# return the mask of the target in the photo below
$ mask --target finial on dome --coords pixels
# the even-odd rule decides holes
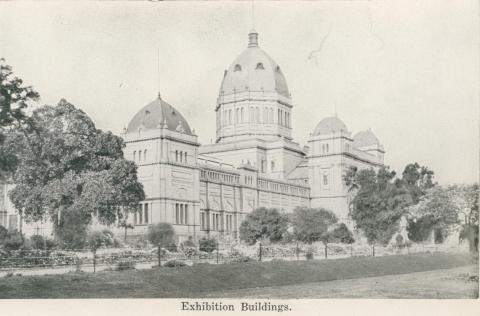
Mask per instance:
[[[248,37],[249,35],[249,42],[248,47],[258,47],[258,34],[255,29],[253,29],[249,32]]]
[[[161,101],[162,97],[161,99],[161,94],[159,91],[157,96],[159,100],[160,99]]]

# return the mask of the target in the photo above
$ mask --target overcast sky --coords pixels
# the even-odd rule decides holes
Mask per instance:
[[[255,7],[255,27],[259,34],[259,45],[282,67],[293,99],[293,137],[302,145],[306,144],[310,133],[321,119],[336,112],[353,133],[370,127],[386,148],[386,163],[400,174],[407,163],[416,161],[434,170],[440,184],[478,181],[479,150],[478,113],[479,97],[479,30],[477,1],[410,1],[387,2],[340,1],[336,2],[256,2]],[[224,69],[246,48],[248,33],[252,26],[251,2],[228,3],[144,2],[116,3],[0,3],[0,54],[14,69],[15,73],[40,92],[43,104],[55,104],[63,97],[90,115],[99,128],[119,133],[137,111],[156,97],[158,88],[157,71],[157,47],[160,51],[160,88],[163,98],[178,109],[195,129],[202,144],[215,139],[215,104]]]

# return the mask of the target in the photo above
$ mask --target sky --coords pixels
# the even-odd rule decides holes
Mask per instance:
[[[352,133],[371,128],[386,148],[385,163],[400,174],[407,163],[416,162],[433,170],[439,183],[444,184],[477,182],[479,175],[479,13],[477,1],[355,1],[257,2],[253,14],[260,46],[282,67],[293,99],[292,123],[294,140],[305,146],[310,134],[322,118],[337,114]],[[247,47],[247,35],[252,26],[252,6],[250,1],[222,2],[102,2],[60,3],[0,2],[0,54],[19,76],[41,94],[41,104],[55,104],[63,97],[87,113],[99,128],[119,134],[136,112],[155,98],[160,89],[162,98],[181,111],[204,145],[215,140],[215,104],[224,70]]]

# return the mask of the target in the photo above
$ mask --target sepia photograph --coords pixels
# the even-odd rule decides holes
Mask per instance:
[[[138,1],[32,2],[0,1],[0,305],[12,299],[147,299],[175,299],[175,312],[295,312],[294,302],[309,299],[424,299],[431,301],[449,299],[479,300],[479,2],[473,1],[245,1]]]

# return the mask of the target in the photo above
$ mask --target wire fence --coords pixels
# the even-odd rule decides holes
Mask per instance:
[[[120,248],[84,249],[62,250],[16,250],[10,251],[0,250],[0,276],[16,273],[26,275],[62,273],[73,271],[95,272],[105,270],[148,269],[156,266],[169,267],[174,267],[206,263],[212,264],[241,263],[252,261],[295,261],[315,259],[330,259],[367,256],[380,256],[400,254],[436,252],[456,252],[469,251],[466,247],[456,246],[415,244],[408,247],[387,247],[363,245],[330,244],[326,245],[320,244],[307,245],[298,243],[286,245],[263,245],[259,243],[253,246],[241,244],[222,244],[210,249],[202,249],[198,247],[186,247],[179,249],[175,246],[163,246],[146,249]]]

